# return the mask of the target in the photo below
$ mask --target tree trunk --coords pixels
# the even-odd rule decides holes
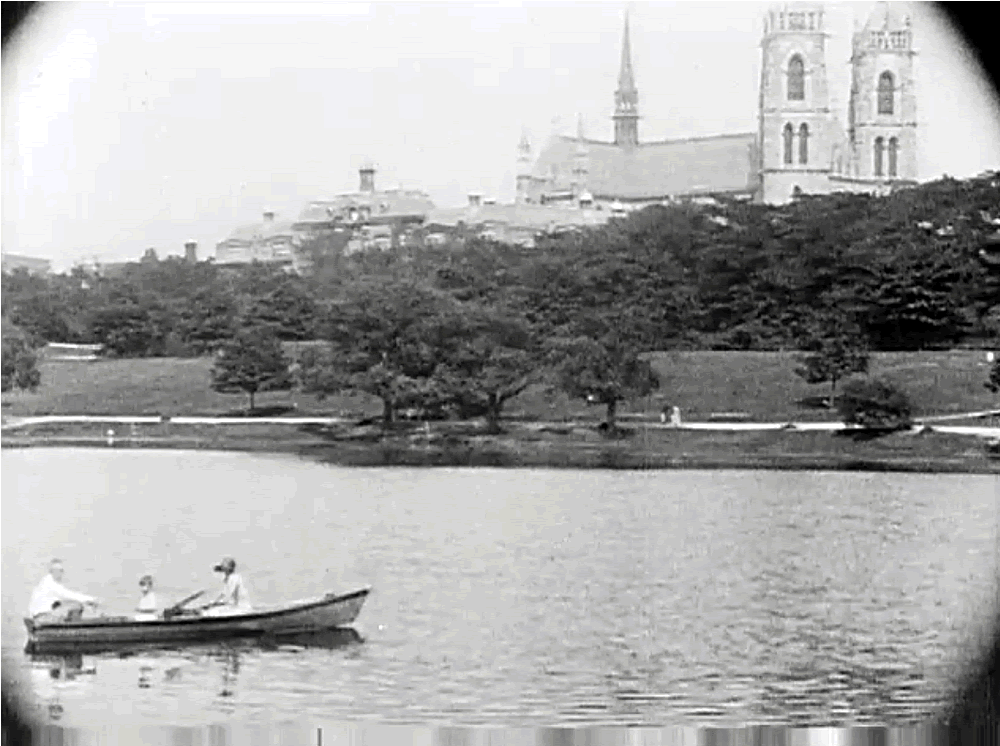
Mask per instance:
[[[829,408],[835,408],[837,376],[831,376],[831,395],[829,401]]]
[[[383,425],[388,426],[394,422],[394,405],[392,399],[385,397],[387,398],[383,398]]]
[[[616,429],[617,399],[613,399],[607,402],[606,423],[609,431],[612,431]]]
[[[487,431],[492,434],[496,434],[500,432],[500,419],[503,400],[494,394],[490,394],[488,399],[487,412]]]
[[[254,409],[254,403],[255,391],[248,391],[249,399],[249,407],[251,413]]]

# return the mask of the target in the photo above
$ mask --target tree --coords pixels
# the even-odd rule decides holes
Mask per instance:
[[[828,406],[832,407],[836,399],[836,388],[838,381],[853,373],[867,373],[869,362],[869,354],[864,340],[859,331],[841,322],[834,321],[823,324],[823,328],[811,330],[810,334],[804,345],[812,353],[797,357],[798,365],[795,369],[795,373],[811,384],[830,382],[831,390]]]
[[[2,320],[2,391],[6,392],[13,389],[34,390],[40,385],[41,376],[37,366],[37,356],[30,338],[21,330],[6,319]]]
[[[243,324],[255,326],[270,326],[282,340],[307,340],[313,338],[316,318],[316,306],[313,299],[301,284],[290,278],[282,282],[262,296],[251,301],[249,308],[243,317]]]
[[[866,378],[849,381],[844,387],[843,391],[837,402],[838,409],[845,423],[871,429],[900,429],[912,426],[911,405],[905,393],[889,381],[882,379]]]
[[[187,300],[178,312],[178,331],[189,352],[200,354],[211,351],[225,341],[233,338],[235,323],[235,308],[233,302],[217,288],[205,288]]]
[[[489,432],[499,432],[503,405],[534,383],[540,381],[543,374],[542,352],[533,331],[526,322],[501,311],[479,307],[462,311],[465,328],[458,333],[456,345],[447,352],[446,360],[435,373],[435,378],[465,416],[485,412]]]
[[[107,350],[121,357],[139,357],[162,354],[163,342],[171,330],[172,322],[169,312],[160,305],[157,298],[141,298],[141,292],[133,286],[114,288],[104,303],[96,307],[90,319],[90,333],[95,341],[103,344]]]
[[[274,333],[264,328],[251,328],[240,333],[222,347],[221,352],[212,369],[212,389],[221,393],[246,393],[249,397],[249,408],[253,411],[255,394],[266,391],[288,390],[292,388],[291,362],[283,353],[280,341]]]
[[[613,333],[598,338],[580,337],[556,343],[556,374],[559,385],[568,395],[606,406],[606,425],[610,431],[616,430],[616,414],[618,402],[631,398],[646,396],[659,387],[659,381],[648,361],[640,358],[638,348],[620,341]]]
[[[442,357],[442,350],[454,341],[455,325],[461,317],[454,312],[455,301],[444,294],[414,283],[394,282],[376,278],[358,283],[344,291],[344,295],[333,304],[322,335],[329,344],[325,349],[305,350],[300,361],[303,390],[323,396],[347,390],[361,391],[377,397],[383,402],[383,422],[387,425],[394,421],[396,410],[405,404],[418,404],[422,397],[435,395],[435,384],[431,379]]]

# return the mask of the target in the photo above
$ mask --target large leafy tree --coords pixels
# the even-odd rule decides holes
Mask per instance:
[[[445,349],[444,361],[434,374],[442,389],[458,406],[459,412],[468,415],[485,414],[490,432],[499,432],[502,411],[505,404],[533,384],[542,380],[544,373],[544,355],[535,332],[523,319],[502,310],[475,306],[459,310],[463,318],[452,327],[457,331],[452,345]]]
[[[288,278],[260,296],[250,300],[249,307],[243,317],[242,323],[254,326],[270,326],[282,340],[308,340],[314,337],[317,313],[316,302],[302,283],[292,278]]]
[[[441,351],[454,342],[454,333],[461,317],[454,312],[456,302],[445,294],[418,284],[375,279],[361,282],[345,290],[343,296],[332,304],[328,317],[322,325],[322,336],[328,345],[304,351],[300,360],[300,374],[304,390],[323,396],[344,391],[361,391],[375,396],[383,402],[383,420],[386,425],[393,422],[400,407],[435,395],[435,383],[431,380],[441,359]]]
[[[150,309],[131,299],[122,298],[95,310],[90,322],[91,333],[95,340],[103,344],[108,351],[121,357],[140,357],[155,353],[164,336],[162,328],[158,328]]]
[[[255,396],[259,392],[288,390],[292,388],[293,380],[290,370],[291,362],[282,351],[280,339],[268,328],[256,327],[239,332],[234,338],[223,346],[212,368],[212,389],[221,393],[244,393],[248,395],[250,411],[254,410]]]
[[[598,337],[580,336],[555,342],[553,346],[556,377],[559,386],[572,397],[585,399],[590,402],[607,406],[605,423],[609,430],[616,430],[617,405],[622,401],[647,395],[659,387],[658,378],[647,360],[643,359],[639,348],[622,340],[613,330]]]
[[[867,372],[870,358],[867,344],[860,330],[855,324],[837,317],[816,320],[807,333],[804,346],[809,352],[798,357],[795,373],[809,383],[814,384],[829,382],[831,386],[829,404],[831,408],[835,404],[837,383],[850,374]]]
[[[178,332],[191,353],[200,354],[216,349],[224,342],[234,337],[236,326],[236,308],[232,299],[215,287],[209,287],[201,290],[188,300],[178,312]]]
[[[35,390],[40,384],[41,377],[37,364],[37,358],[31,338],[27,334],[4,318],[2,322],[2,391],[6,392],[13,389]]]

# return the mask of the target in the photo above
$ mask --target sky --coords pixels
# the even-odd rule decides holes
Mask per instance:
[[[512,201],[517,143],[524,129],[536,151],[554,131],[573,133],[581,116],[587,138],[610,139],[624,13],[629,12],[634,69],[640,96],[640,139],[649,140],[755,131],[762,16],[769,4],[753,2],[556,2],[540,3],[250,3],[244,2],[52,3],[33,17],[4,50],[2,74],[2,251],[50,259],[59,271],[81,262],[135,260],[150,246],[161,256],[183,253],[184,240],[196,239],[203,258],[238,224],[258,221],[266,208],[291,221],[310,199],[358,189],[357,168],[366,157],[376,162],[376,186],[424,189],[440,208],[464,204],[470,191]],[[969,176],[1000,167],[1000,101],[960,38],[930,3],[914,4],[920,179]],[[827,64],[833,108],[844,120],[848,89],[850,32],[873,9],[874,3],[827,4]]]

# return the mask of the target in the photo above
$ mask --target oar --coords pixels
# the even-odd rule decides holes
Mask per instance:
[[[168,618],[179,613],[183,607],[192,601],[203,595],[205,593],[204,589],[192,594],[164,611],[164,617]]]

